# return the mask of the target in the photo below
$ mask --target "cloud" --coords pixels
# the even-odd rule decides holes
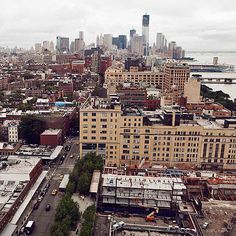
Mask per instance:
[[[186,0],[147,0],[143,1],[135,0],[104,0],[100,1],[94,0],[21,0],[1,1],[0,28],[0,45],[31,47],[35,42],[41,42],[45,40],[55,40],[56,35],[67,36],[73,39],[77,37],[80,30],[84,30],[86,43],[95,42],[96,35],[102,33],[112,33],[113,35],[124,34],[129,34],[129,29],[134,28],[141,34],[141,26],[142,14],[146,13],[150,14],[150,43],[155,42],[155,36],[157,32],[163,32],[169,41],[174,40],[180,45],[189,50],[236,50],[234,42],[236,35],[235,27],[236,23],[236,1],[228,0],[200,0],[196,1]]]

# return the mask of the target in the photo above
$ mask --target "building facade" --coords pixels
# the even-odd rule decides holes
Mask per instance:
[[[131,166],[138,165],[143,158],[151,165],[157,164],[161,164],[169,166],[176,166],[197,167],[219,169],[232,169],[236,168],[236,131],[232,128],[225,128],[222,124],[205,120],[181,120],[178,115],[165,114],[162,121],[158,118],[153,118],[149,119],[139,111],[130,110],[122,111],[120,106],[116,106],[112,109],[106,108],[97,108],[94,106],[89,108],[84,108],[80,110],[80,151],[81,157],[89,152],[95,152],[104,155],[107,166],[117,166],[125,164]],[[95,104],[96,102],[90,103]]]

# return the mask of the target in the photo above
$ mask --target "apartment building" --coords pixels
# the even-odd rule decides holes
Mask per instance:
[[[176,87],[179,92],[183,93],[185,85],[185,84],[188,80],[190,76],[190,67],[186,64],[168,63],[167,63],[164,68],[164,73],[165,77],[164,84],[164,90],[169,91],[174,87],[172,86]]]
[[[123,67],[109,67],[105,73],[105,85],[108,89],[108,93],[112,87],[116,87],[117,85],[127,83],[131,83],[137,86],[146,87],[154,87],[159,88],[164,91],[171,91],[174,87],[179,91],[177,92],[183,93],[185,84],[188,80],[190,75],[190,69],[188,65],[184,64],[170,63],[166,63],[163,70],[149,71],[138,71],[138,67],[131,67],[129,71],[125,71]]]
[[[134,166],[139,164],[143,158],[151,165],[160,164],[168,166],[176,166],[189,168],[194,167],[201,167],[204,169],[236,169],[236,130],[233,128],[224,128],[224,120],[208,121],[210,120],[199,118],[193,118],[193,116],[188,114],[181,114],[177,111],[169,111],[145,112],[136,108],[129,108],[123,109],[118,105],[104,105],[100,106],[93,100],[88,107],[81,108],[80,113],[80,155],[82,156],[89,152],[95,152],[103,155],[107,166],[116,166],[123,165]]]
[[[138,68],[133,68],[132,67],[130,71],[125,71],[124,68],[120,67],[111,67],[106,70],[105,75],[105,84],[109,90],[110,87],[115,87],[120,84],[129,83],[131,83],[136,86],[147,87],[157,87],[161,89],[165,88],[164,87],[164,72],[156,71],[138,71]]]

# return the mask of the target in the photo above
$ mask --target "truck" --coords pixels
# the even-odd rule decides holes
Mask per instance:
[[[35,225],[35,221],[28,221],[25,227],[25,229],[24,229],[26,234],[29,235],[33,232]]]

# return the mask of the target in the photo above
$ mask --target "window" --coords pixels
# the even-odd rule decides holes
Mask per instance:
[[[101,122],[107,122],[107,119],[100,119]]]
[[[88,113],[83,113],[83,116],[88,116]]]
[[[92,116],[96,116],[96,113],[92,113]]]
[[[96,119],[92,119],[92,122],[96,122]]]
[[[83,122],[87,122],[89,120],[87,119],[83,119]]]

